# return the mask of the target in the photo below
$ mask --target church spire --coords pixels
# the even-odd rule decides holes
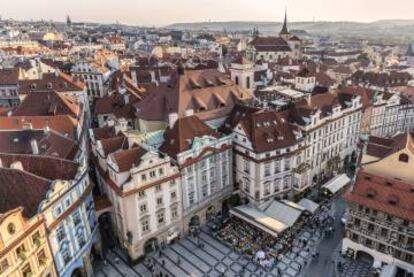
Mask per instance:
[[[289,32],[287,26],[287,9],[285,9],[285,14],[284,21],[282,29],[280,33],[281,35],[283,34],[287,35],[285,34],[289,34]]]

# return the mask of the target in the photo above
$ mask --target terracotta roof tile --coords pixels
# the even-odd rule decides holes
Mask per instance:
[[[344,197],[346,201],[356,203],[365,207],[368,207],[396,217],[412,221],[414,221],[414,184],[405,183],[391,178],[380,177],[363,171],[361,171],[358,176],[352,192],[346,193]]]
[[[27,172],[13,169],[0,168],[0,213],[4,213],[19,207],[23,207],[23,213],[25,217],[30,218],[36,214],[40,204],[44,199],[51,185],[51,181],[34,175]]]

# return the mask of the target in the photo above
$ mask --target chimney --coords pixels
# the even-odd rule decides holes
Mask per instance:
[[[311,105],[311,100],[312,94],[310,93],[306,93],[306,100],[308,105]]]
[[[30,142],[32,150],[32,152],[34,155],[38,155],[39,153],[38,143],[36,139],[32,139]]]
[[[129,96],[126,92],[124,95],[124,104],[129,104]]]
[[[178,119],[178,113],[170,113],[168,116],[169,128],[172,129],[175,123]]]
[[[193,109],[189,109],[185,111],[185,116],[188,117],[186,116],[190,116],[194,115],[194,110]]]

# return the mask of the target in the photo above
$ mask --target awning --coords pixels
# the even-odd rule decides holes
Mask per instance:
[[[306,198],[302,198],[297,204],[302,207],[306,210],[313,214],[319,208],[319,204],[318,204],[313,201]]]
[[[270,217],[263,212],[247,205],[242,205],[244,206],[235,207],[230,210],[230,214],[231,214],[250,224],[275,237],[276,237],[288,227],[276,219]]]
[[[334,194],[337,193],[339,191],[347,185],[349,184],[351,180],[350,179],[346,174],[342,174],[333,178],[321,187]]]
[[[264,203],[258,207],[256,207],[249,205],[244,205],[233,207],[230,211],[231,214],[241,219],[274,236],[277,236],[284,231],[289,228],[293,226],[302,214],[304,210],[294,207],[293,207],[286,203],[274,200],[267,201],[269,202]]]

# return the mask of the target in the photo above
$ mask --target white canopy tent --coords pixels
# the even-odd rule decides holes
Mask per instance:
[[[289,228],[293,226],[302,214],[303,210],[293,207],[285,203],[273,200],[269,200],[271,201],[266,202],[258,207],[255,207],[247,204],[232,208],[229,213],[245,221],[270,234],[276,237],[282,232]]]
[[[327,190],[328,191],[333,194],[335,194],[351,182],[350,178],[345,174],[341,174],[333,178],[323,185],[322,188]]]
[[[302,207],[306,210],[313,214],[319,208],[319,204],[318,204],[313,201],[306,198],[302,198],[297,204]]]

